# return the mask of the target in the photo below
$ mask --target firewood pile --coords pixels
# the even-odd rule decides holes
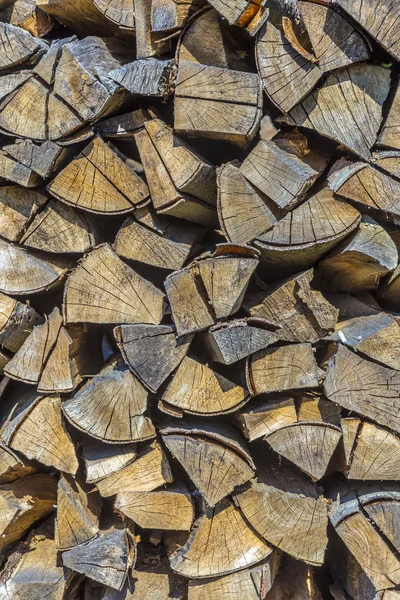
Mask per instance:
[[[400,600],[400,86],[400,5],[397,0],[76,0],[5,0],[0,11],[0,600]]]

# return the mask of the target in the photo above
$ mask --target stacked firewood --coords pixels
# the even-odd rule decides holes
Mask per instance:
[[[0,10],[0,600],[400,600],[400,86],[400,6],[397,0],[124,0],[7,0]]]

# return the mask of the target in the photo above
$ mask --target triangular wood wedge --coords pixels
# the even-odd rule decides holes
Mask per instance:
[[[97,375],[82,387],[74,396],[63,403],[62,409],[64,414],[73,425],[89,435],[109,443],[125,443],[142,441],[155,437],[155,429],[150,419],[146,414],[149,394],[122,362],[114,360]]]
[[[327,533],[328,519],[328,502],[320,496],[315,486],[304,476],[291,470],[287,467],[283,468],[278,464],[261,470],[259,477],[255,479],[242,490],[235,495],[235,499],[244,515],[249,522],[260,535],[269,542],[292,556],[309,564],[320,566],[324,561],[324,556],[328,541]]]
[[[390,72],[385,68],[370,64],[355,64],[346,68],[335,70],[327,79],[324,85],[318,90],[313,92],[298,104],[295,108],[291,109],[287,117],[282,118],[286,123],[315,130],[320,134],[329,137],[364,159],[369,160],[371,147],[375,144],[382,117],[382,106],[389,92],[390,78]],[[370,117],[366,122],[358,108],[361,103],[366,108]],[[344,104],[343,98],[347,99]]]
[[[190,531],[194,518],[194,506],[192,498],[188,490],[182,486],[178,487],[171,487],[160,491],[140,492],[122,492],[117,495],[114,507],[116,510],[136,523],[141,527],[145,529],[151,529],[185,531]]]
[[[85,543],[96,537],[99,531],[99,519],[100,505],[96,496],[87,488],[86,489],[70,476],[62,474],[58,484],[57,503],[57,517],[55,523],[55,542],[58,549],[64,551]]]
[[[29,63],[33,64],[39,60],[42,55],[46,52],[47,48],[46,42],[33,36],[19,27],[2,22],[0,25],[0,71],[4,69],[10,69],[18,66],[24,63]]]
[[[0,232],[2,237],[12,242],[18,242],[21,238],[26,228],[39,210],[47,201],[46,196],[40,192],[35,190],[29,190],[17,185],[8,185],[0,187]]]
[[[181,464],[194,484],[209,506],[214,506],[221,500],[230,494],[234,488],[248,481],[254,474],[254,463],[239,433],[222,423],[215,423],[209,424],[207,420],[199,423],[194,422],[189,426],[188,422],[182,425],[169,425],[161,430],[163,440],[170,452]]]
[[[258,399],[257,403],[251,403],[234,417],[239,425],[245,436],[249,441],[253,441],[287,425],[297,422],[296,406],[293,398],[280,398],[278,399],[272,399],[262,403]]]
[[[14,143],[3,147],[4,152],[39,175],[43,178],[49,177],[69,155],[68,150],[54,142],[48,141],[38,144],[29,139],[25,140],[19,139]]]
[[[315,342],[332,330],[338,320],[338,310],[318,291],[311,288],[311,283],[315,272],[311,269],[284,280],[265,287],[265,289],[248,294],[244,300],[243,307],[251,317],[266,319],[280,326],[280,329],[276,332],[280,339],[290,342]]]
[[[173,75],[174,60],[170,59],[160,59],[148,57],[149,58],[138,58],[110,72],[110,76],[114,81],[124,88],[130,93],[136,96],[154,97],[158,97],[165,100],[173,91]]]
[[[43,322],[43,318],[37,313],[33,307],[18,301],[4,294],[0,293],[0,343],[2,347],[14,352],[18,351],[35,326]]]
[[[359,225],[361,216],[357,210],[348,204],[337,200],[328,188],[324,188],[285,216],[270,230],[256,239],[252,244],[261,252],[260,259],[266,268],[278,270],[281,276],[287,273],[295,273],[313,266],[325,253],[336,245]]]
[[[104,16],[108,20],[114,23],[125,30],[135,30],[135,20],[134,7],[133,3],[126,0],[119,1],[117,0],[111,0],[109,3],[104,0],[94,0],[93,4]]]
[[[8,422],[2,432],[2,439],[5,444],[15,451],[20,452],[29,459],[36,460],[41,463],[67,473],[75,474],[78,468],[78,462],[73,444],[63,425],[61,410],[61,401],[59,396],[40,396],[31,392],[26,403],[22,405],[21,411]]]
[[[340,428],[331,424],[319,422],[299,422],[284,426],[266,435],[265,439],[275,452],[289,460],[305,472],[315,481],[319,480],[326,474],[329,464],[342,436]]]
[[[391,485],[387,484],[384,490],[380,491],[373,487],[369,491],[368,486],[360,496],[360,503],[363,510],[367,513],[368,517],[384,538],[391,543],[398,553],[400,542],[399,532],[396,524],[399,518],[400,508],[400,491],[398,485],[394,484]]]
[[[161,409],[182,416],[182,412],[197,415],[217,415],[232,412],[244,404],[249,397],[249,393],[246,389],[223,376],[208,366],[186,356],[181,362],[175,375],[162,396],[162,400],[159,405]]]
[[[348,410],[356,412],[375,421],[379,424],[400,433],[400,376],[398,371],[384,367],[374,362],[365,359],[344,347],[342,344],[338,344],[338,349],[330,361],[324,384],[324,390],[327,397]]]
[[[149,196],[148,188],[144,181],[131,169],[122,160],[98,135],[92,142],[51,181],[47,188],[50,193],[58,199],[70,205],[99,214],[119,214],[132,211],[139,204],[143,203]]]
[[[65,286],[63,311],[65,322],[69,323],[80,322],[103,323],[159,323],[162,319],[164,307],[164,294],[150,282],[143,278],[127,265],[116,255],[108,244],[97,246],[89,255],[84,258],[70,276]]]
[[[289,390],[318,387],[319,380],[324,374],[316,362],[311,344],[304,343],[300,344],[292,344],[281,347],[262,350],[249,357],[247,367],[249,389],[256,395],[263,393],[278,392]]]
[[[219,576],[235,572],[254,565],[268,557],[272,552],[272,548],[255,533],[246,522],[239,510],[235,508],[230,500],[224,499],[215,508],[205,508],[203,513],[196,522],[186,544],[173,553],[170,559],[172,569],[183,576],[195,579]]]
[[[376,145],[393,148],[400,149],[399,134],[400,136],[400,87],[398,82],[396,91],[386,119],[380,133]]]
[[[92,438],[89,438],[82,443],[83,447],[82,457],[85,463],[86,479],[86,483],[95,483],[111,474],[115,473],[134,461],[137,456],[136,445],[132,444],[119,445],[104,443]]]
[[[62,559],[64,566],[85,575],[98,582],[120,591],[123,587],[129,571],[135,561],[136,555],[136,544],[133,537],[127,529],[119,529],[112,528],[107,531],[101,533],[99,537],[85,544],[80,545],[62,554]]]
[[[36,468],[29,461],[24,458],[19,456],[10,449],[0,444],[0,484],[10,483],[18,479],[32,474],[36,472]]]
[[[155,325],[128,324],[119,326],[114,329],[114,335],[125,362],[142,383],[151,391],[155,393],[166,379],[179,365],[188,352],[193,336],[189,335],[177,338],[175,327],[168,325]]]
[[[123,492],[142,492],[151,491],[166,484],[173,482],[173,477],[165,454],[157,442],[154,442],[145,448],[135,461],[116,472],[97,482],[97,486],[101,495],[107,497]]]

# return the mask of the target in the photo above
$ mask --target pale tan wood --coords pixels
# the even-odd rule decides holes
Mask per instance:
[[[289,424],[297,422],[297,417],[295,404],[293,398],[284,398],[280,399],[272,399],[262,403],[258,402],[250,405],[235,417],[244,434],[249,441],[253,441]]]
[[[192,19],[190,23],[179,40],[178,55],[179,59],[196,63],[225,68],[232,67],[228,49],[225,43],[222,28],[222,23],[218,13],[215,9],[199,11],[198,16]]]
[[[311,391],[298,394],[296,398],[297,402],[297,411],[298,421],[321,422],[329,423],[333,425],[340,426],[341,418],[341,407],[325,398],[319,391]]]
[[[16,185],[5,185],[0,188],[0,226],[1,236],[11,242],[18,242],[23,234],[25,228],[33,218],[46,201],[46,196],[35,190],[29,190]]]
[[[389,491],[386,491],[362,495],[360,499],[363,508],[373,523],[379,530],[382,535],[398,550],[399,546],[399,535],[398,518],[400,505],[399,504],[399,498],[398,489],[392,492],[389,487]]]
[[[5,75],[0,76],[0,100],[2,100],[7,96],[13,92],[21,85],[31,77],[31,71],[26,69],[22,69]]]
[[[118,28],[100,12],[93,2],[89,2],[86,0],[37,0],[37,4],[43,11],[71,29],[73,31],[83,36],[87,35],[89,30],[92,35],[114,35],[118,32]]]
[[[163,451],[156,441],[145,448],[136,460],[114,473],[109,475],[97,482],[97,487],[102,497],[107,497],[124,492],[149,492],[156,489],[161,486],[173,482],[173,476],[166,457]]]
[[[30,462],[22,458],[5,446],[0,445],[0,484],[4,484],[9,483],[37,472],[35,468]]]
[[[342,419],[340,424],[342,431],[342,436],[345,459],[348,467],[351,463],[352,459],[352,455],[356,440],[361,424],[361,420],[356,417],[348,417]]]
[[[86,478],[86,483],[95,483],[111,474],[115,473],[134,461],[137,455],[135,444],[129,444],[119,445],[104,443],[90,437],[83,445],[83,449],[82,456],[85,464]]]
[[[95,0],[94,4],[105,17],[120,27],[135,30],[135,24],[134,3],[127,0],[112,0],[109,2],[102,0]]]
[[[82,261],[69,277],[65,287],[64,300],[64,318],[67,323],[79,322],[106,323],[130,323],[134,322],[149,323],[159,323],[162,319],[164,308],[164,294],[150,282],[143,278],[121,260],[112,250],[108,243],[97,247],[87,256]]]
[[[399,305],[400,296],[399,291],[399,285],[400,281],[399,278],[400,270],[399,265],[393,272],[387,280],[388,281],[381,282],[380,287],[378,291],[378,295],[379,299],[383,306],[391,308],[395,310]]]
[[[379,135],[377,142],[378,145],[393,148],[400,149],[400,144],[398,138],[400,131],[400,88],[397,84],[397,88],[386,119]]]
[[[16,0],[5,8],[3,3],[1,7],[0,18],[2,22],[17,26],[23,29],[35,37],[43,37],[51,31],[54,25],[54,21],[39,8],[37,6],[35,0]]]
[[[272,552],[272,548],[252,531],[245,522],[240,512],[234,506],[230,500],[226,499],[213,508],[205,508],[203,513],[196,522],[187,542],[184,546],[178,549],[170,558],[171,566],[173,570],[180,574],[193,579],[228,574],[253,565],[268,557]]]
[[[248,359],[248,384],[254,394],[267,393],[297,389],[318,387],[319,380],[324,374],[316,362],[311,344],[303,343],[301,344],[292,344],[276,348],[267,348],[256,353]]]
[[[22,303],[4,294],[0,293],[0,342],[1,346],[12,352],[17,352],[30,334],[35,326],[43,322],[43,318],[30,306]]]

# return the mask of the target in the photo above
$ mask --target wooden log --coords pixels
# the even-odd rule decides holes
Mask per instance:
[[[276,348],[267,348],[256,353],[249,358],[247,364],[247,379],[249,388],[254,395],[298,389],[318,387],[319,380],[324,374],[316,362],[311,344],[303,343],[301,344],[293,344]]]
[[[186,544],[174,552],[170,557],[171,566],[174,571],[186,577],[198,579],[220,576],[238,571],[251,566],[267,558],[272,552],[272,548],[250,529],[243,517],[230,500],[226,499],[213,508],[206,508],[195,524]]]
[[[131,212],[134,208],[147,200],[149,194],[147,186],[141,178],[123,162],[119,156],[98,136],[47,185],[48,191],[59,200],[78,208],[99,214],[120,214]]]
[[[93,438],[90,438],[82,443],[83,447],[82,455],[85,465],[87,483],[95,483],[120,470],[134,461],[137,455],[135,444],[116,445],[101,442]]]
[[[321,395],[319,391],[313,391],[296,394],[298,421],[321,422],[329,423],[333,425],[340,426],[342,410],[341,407],[328,400]]]
[[[63,311],[65,322],[69,323],[80,322],[105,323],[159,323],[162,319],[164,308],[164,295],[160,290],[129,267],[114,253],[109,245],[105,244],[97,247],[87,255],[69,277],[65,287]]]
[[[35,0],[17,0],[3,9],[4,3],[0,8],[0,16],[1,22],[10,24],[19,27],[23,29],[35,37],[43,37],[51,31],[54,25],[54,21],[43,11],[37,7]]]
[[[8,350],[12,352],[17,352],[30,334],[35,326],[40,325],[43,319],[31,306],[22,303],[4,294],[0,294],[0,345]]]
[[[212,416],[231,412],[236,410],[250,398],[248,390],[215,371],[207,365],[185,355],[172,380],[162,395],[162,399],[159,404],[159,409],[177,416],[183,416],[183,413]]]
[[[259,78],[255,74],[236,71],[192,63],[187,61],[180,61],[176,83],[174,121],[174,128],[177,132],[214,139],[229,141],[233,143],[245,146],[253,139],[261,119],[261,109],[262,101]]]
[[[333,329],[338,319],[338,310],[334,308],[320,292],[312,289],[310,285],[314,276],[314,271],[311,269],[283,281],[272,284],[263,289],[247,295],[242,306],[252,318],[263,318],[281,326],[277,333],[280,339],[290,342],[315,342]]]
[[[223,30],[223,21],[216,10],[205,8],[194,15],[181,34],[178,44],[178,59],[193,62],[200,64],[224,68],[235,68],[234,63],[238,63],[238,58],[232,56],[226,43],[226,37]]]
[[[400,88],[397,84],[397,88],[386,119],[385,120],[377,141],[377,145],[387,147],[399,149],[400,145],[398,139],[398,135],[400,131]]]
[[[154,490],[161,486],[173,482],[173,476],[165,454],[157,442],[152,442],[152,444],[145,447],[137,459],[115,472],[102,479],[97,482],[97,487],[102,497],[107,497],[124,492],[149,492]]]
[[[20,28],[4,22],[0,24],[0,70],[9,69],[25,64],[35,64],[47,50],[47,43],[37,38]]]
[[[125,362],[142,383],[155,394],[167,378],[179,365],[187,353],[193,337],[192,335],[176,337],[175,327],[168,325],[136,325],[122,325],[115,328],[114,335]]]
[[[321,257],[357,228],[362,217],[355,208],[334,198],[333,193],[325,187],[285,216],[269,231],[257,237],[253,244],[261,252],[260,259],[265,269],[269,271],[279,269],[280,277],[307,269],[314,265]],[[317,223],[314,216],[318,215]]]
[[[15,160],[24,165],[45,179],[50,176],[68,156],[68,150],[49,140],[39,144],[35,144],[32,140],[18,140],[14,143],[3,147],[4,152]]]
[[[364,159],[369,160],[371,147],[375,144],[381,121],[381,110],[389,90],[389,70],[374,65],[360,64],[355,64],[348,67],[337,70],[328,77],[325,83],[318,91],[312,92],[294,108],[291,109],[287,117],[282,118],[286,123],[316,130],[319,134],[329,137]],[[367,122],[363,119],[363,112],[358,109],[361,105],[367,107],[369,118]],[[364,91],[368,87],[369,93]]]
[[[43,207],[47,200],[46,196],[39,191],[26,189],[17,185],[5,185],[0,188],[0,231],[2,237],[11,242],[18,242],[21,238],[25,229],[33,219],[39,210]]]
[[[134,7],[132,3],[126,1],[119,2],[115,0],[107,3],[103,0],[95,0],[94,4],[99,11],[103,14],[105,18],[123,29],[131,30],[135,30],[135,22]]]
[[[0,484],[6,484],[35,473],[37,469],[27,460],[22,458],[5,446],[0,445]]]
[[[397,526],[397,522],[400,506],[399,502],[400,498],[399,489],[395,484],[385,486],[386,490],[378,491],[374,489],[370,490],[367,488],[360,496],[360,504],[372,522],[389,544],[393,545],[397,552],[399,545],[399,531]]]
[[[94,124],[94,131],[103,138],[116,139],[129,139],[133,138],[135,133],[142,129],[146,120],[151,117],[150,116],[147,110],[142,109],[138,109],[123,114],[109,117]]]
[[[29,188],[35,187],[39,182],[39,176],[29,168],[17,162],[0,150],[0,177],[10,182]]]
[[[121,361],[113,360],[110,364],[103,368],[101,372],[83,386],[74,396],[63,403],[62,410],[67,419],[76,427],[89,435],[105,442],[122,444],[147,440],[155,436],[155,429],[150,419],[147,415],[148,393],[141,384]]]
[[[397,371],[387,368],[363,358],[339,344],[336,353],[330,361],[324,384],[324,390],[327,397],[341,406],[373,420],[377,423],[397,432],[400,433],[400,424],[398,416],[399,390],[400,383]],[[374,403],[370,400],[373,395]]]
[[[20,411],[13,415],[2,431],[2,441],[11,449],[21,453],[29,459],[38,461],[44,465],[52,467],[66,473],[75,474],[78,468],[78,462],[73,443],[63,426],[61,410],[61,401],[59,396],[41,396],[31,392],[28,396],[26,402],[22,404]]]
[[[190,531],[194,518],[194,507],[192,498],[188,490],[181,486],[169,488],[165,490],[145,492],[122,492],[117,495],[114,507],[116,510],[136,523],[142,528],[147,529],[153,529],[182,531]]]
[[[98,9],[93,2],[86,0],[37,0],[37,4],[40,9],[79,35],[84,36],[90,31],[91,35],[102,35],[106,36],[115,35],[120,29],[104,16]]]
[[[110,77],[117,83],[132,94],[140,96],[153,97],[159,97],[165,99],[173,93],[173,76],[174,60],[171,59],[161,60],[154,58],[141,58],[117,68],[110,73]]]
[[[267,541],[295,558],[316,566],[323,564],[324,556],[328,541],[327,533],[328,519],[328,503],[318,492],[317,488],[304,476],[287,467],[283,468],[277,465],[262,469],[257,477],[241,491],[235,494],[235,499],[244,515],[255,530]]]
[[[120,529],[112,528],[101,533],[98,538],[90,541],[86,544],[78,545],[62,554],[63,565],[85,575],[98,582],[117,590],[122,590],[131,566],[134,565],[136,556],[136,544],[134,538],[127,529]]]
[[[206,502],[208,506],[212,507],[232,492],[234,488],[248,481],[254,474],[255,466],[242,438],[235,430],[221,423],[209,424],[208,420],[202,423],[187,422],[183,425],[168,425],[161,430],[163,441],[171,453],[182,465],[191,480]]]
[[[57,517],[55,523],[55,541],[57,549],[64,551],[86,543],[90,541],[98,535],[99,531],[99,520],[100,506],[97,498],[89,489],[84,487],[76,480],[70,476],[62,474],[58,484],[57,499]]]
[[[296,407],[293,398],[280,398],[269,400],[262,402],[252,403],[235,415],[235,420],[248,440],[253,441],[289,424],[297,422]]]
[[[381,150],[373,153],[371,159],[371,165],[377,166],[398,179],[400,178],[400,152],[396,150],[388,151]]]

